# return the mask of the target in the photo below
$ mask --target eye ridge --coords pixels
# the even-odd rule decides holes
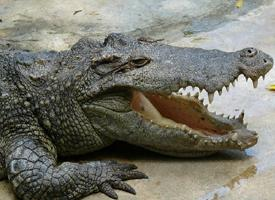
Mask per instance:
[[[150,63],[151,59],[150,59],[146,57],[138,57],[134,58],[130,58],[129,60],[129,64],[132,66],[137,67],[142,67],[149,63]]]

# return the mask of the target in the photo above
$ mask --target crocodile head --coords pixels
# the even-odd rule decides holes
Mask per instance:
[[[95,128],[105,134],[110,131],[111,137],[129,142],[159,152],[176,156],[201,155],[225,149],[238,149],[243,150],[256,144],[258,136],[256,132],[247,129],[247,125],[243,123],[244,113],[242,112],[239,117],[229,118],[209,112],[206,105],[198,98],[199,94],[191,95],[180,95],[177,91],[181,88],[185,88],[189,86],[196,87],[207,92],[211,103],[216,91],[221,94],[223,87],[227,88],[237,80],[241,74],[252,80],[256,88],[258,79],[266,74],[273,67],[273,60],[270,56],[255,48],[247,48],[234,52],[225,52],[217,50],[208,50],[197,48],[183,48],[160,44],[156,42],[136,39],[119,34],[111,34],[106,39],[101,49],[93,59],[92,63],[94,72],[100,77],[92,86],[86,88],[86,94],[90,98],[83,103],[83,109],[87,114],[93,123]]]

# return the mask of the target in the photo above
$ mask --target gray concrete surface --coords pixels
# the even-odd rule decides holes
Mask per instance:
[[[25,0],[0,0],[0,45],[10,43],[15,46],[34,50],[49,49],[59,50],[66,49],[82,36],[91,36],[97,38],[102,38],[110,32],[124,32],[137,36],[148,36],[156,38],[164,38],[166,43],[181,46],[193,46],[211,49],[216,48],[228,51],[232,51],[249,46],[255,46],[269,53],[275,58],[275,1],[269,0],[262,1],[246,0],[243,8],[237,10],[234,5],[235,1],[210,0],[206,1],[178,0],[162,0],[132,1],[120,0],[116,1],[104,0],[90,1],[86,0],[72,1],[66,0],[62,1],[52,0],[45,1]],[[214,103],[209,108],[220,113],[237,114],[244,108],[246,115],[245,119],[249,124],[249,128],[257,131],[260,135],[259,141],[257,145],[243,152],[230,151],[222,152],[210,157],[197,159],[179,159],[163,156],[124,144],[117,144],[99,152],[73,159],[78,160],[108,159],[110,158],[134,163],[149,176],[150,180],[140,181],[129,181],[136,190],[138,195],[132,196],[123,192],[118,192],[121,200],[209,200],[238,200],[271,200],[275,199],[275,92],[266,91],[265,87],[270,83],[275,83],[275,70],[273,69],[266,78],[265,81],[261,80],[257,89],[253,89],[251,81],[247,84],[242,76],[235,88],[231,88],[220,97],[216,93]],[[6,181],[0,181],[0,200],[15,199],[10,186]],[[84,199],[109,199],[100,193]],[[83,10],[74,15],[75,10]]]

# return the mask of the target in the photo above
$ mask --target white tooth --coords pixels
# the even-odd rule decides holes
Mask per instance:
[[[258,80],[254,80],[253,83],[253,87],[256,88],[257,88],[258,84]]]
[[[186,90],[183,88],[182,87],[179,91],[180,94],[184,94],[182,93]]]
[[[237,141],[238,135],[239,134],[235,133],[231,136],[231,138],[233,141]]]
[[[229,86],[226,86],[226,89],[228,93],[229,91]]]
[[[198,99],[199,95],[199,92],[198,92],[193,96]]]
[[[240,114],[238,118],[240,122],[243,122],[244,116],[244,109]]]
[[[234,81],[231,83],[234,88],[235,86],[235,81]]]
[[[235,142],[231,140],[229,140],[229,142],[231,145],[235,145]]]
[[[244,77],[246,78],[246,83],[248,81],[248,77]]]
[[[208,93],[208,97],[210,105],[213,101],[214,99],[214,93]]]
[[[218,142],[221,143],[223,142],[222,138],[218,138]]]

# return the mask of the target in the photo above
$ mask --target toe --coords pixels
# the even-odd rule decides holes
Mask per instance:
[[[118,196],[109,183],[105,182],[103,183],[98,187],[101,192],[113,199],[118,199]]]
[[[114,189],[118,189],[124,191],[135,195],[136,193],[136,191],[128,184],[124,182],[119,181],[115,181],[115,182],[110,183],[111,185]]]
[[[116,176],[122,180],[138,179],[147,179],[148,177],[148,176],[141,172],[137,171],[128,171],[126,172],[120,172],[116,173]]]

